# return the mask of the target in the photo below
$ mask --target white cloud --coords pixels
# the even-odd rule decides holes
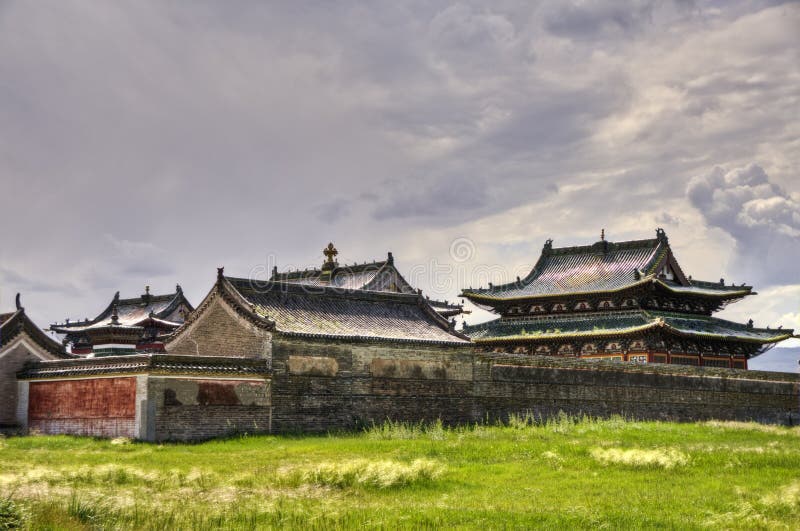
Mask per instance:
[[[687,195],[692,205],[697,208],[710,226],[722,229],[734,238],[736,246],[736,258],[732,269],[766,286],[798,281],[798,273],[796,264],[800,262],[800,203],[780,187],[771,182],[765,171],[755,163],[726,171],[720,167],[715,167],[710,171],[691,180],[687,190]]]

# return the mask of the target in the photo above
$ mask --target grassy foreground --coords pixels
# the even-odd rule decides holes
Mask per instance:
[[[490,528],[513,527],[590,528],[732,528],[797,529],[800,524],[800,429],[741,423],[684,424],[562,418],[541,425],[519,417],[506,426],[476,426],[454,429],[433,426],[383,425],[360,433],[313,437],[257,436],[214,441],[195,445],[138,443],[57,436],[40,436],[0,439],[0,528],[16,526],[35,529],[222,528],[245,529],[279,527],[312,528]]]

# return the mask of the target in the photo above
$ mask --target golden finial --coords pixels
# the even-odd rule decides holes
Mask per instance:
[[[322,251],[326,258],[326,263],[330,264],[334,264],[334,259],[338,254],[338,250],[334,246],[332,242]]]

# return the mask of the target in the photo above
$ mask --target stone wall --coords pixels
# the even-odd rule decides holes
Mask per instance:
[[[800,424],[800,375],[665,365],[645,365],[530,356],[474,354],[470,347],[448,348],[337,342],[276,337],[273,347],[273,431],[281,432],[348,429],[388,419],[413,422],[440,419],[446,423],[465,423],[508,419],[509,413],[530,414],[545,418],[562,412],[604,417],[618,413],[630,418],[686,421],[716,418],[786,424]]]
[[[332,429],[349,429],[373,422],[381,422],[388,418],[413,422],[421,420],[430,421],[440,418],[447,422],[456,423],[472,419],[474,410],[473,387],[473,355],[471,346],[449,347],[377,342],[341,342],[284,337],[274,338],[272,354],[273,378],[272,382],[273,432],[317,432]]]
[[[506,419],[509,414],[529,412],[538,417],[548,417],[562,412],[602,417],[618,414],[637,419],[688,421],[711,419],[734,420],[753,420],[757,422],[800,425],[800,375],[715,368],[703,368],[656,364],[650,365],[505,355],[479,355],[476,359],[475,396],[480,397],[482,414],[488,418]]]
[[[270,431],[270,394],[269,382],[265,380],[194,379],[182,378],[150,377],[148,384],[147,440],[200,440],[237,433],[254,433]]]

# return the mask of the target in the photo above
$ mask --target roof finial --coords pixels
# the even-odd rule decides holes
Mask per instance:
[[[389,251],[387,257],[387,261],[389,264],[393,264],[394,262],[393,255],[391,251]]]
[[[552,246],[553,240],[551,239],[547,239],[545,243],[543,248],[543,252],[548,252],[552,250]]]
[[[328,246],[323,250],[323,254],[325,255],[326,259],[326,263],[330,264],[334,264],[334,259],[338,254],[338,250],[334,246],[332,242],[329,242]]]
[[[276,280],[278,276],[278,270],[277,265],[273,265],[271,274],[271,278],[272,280]]]
[[[176,293],[182,293],[182,289],[180,284],[176,284]]]
[[[111,324],[114,325],[119,325],[118,310],[116,302],[112,305]]]
[[[217,268],[217,278],[222,280],[224,271],[224,266]]]
[[[147,285],[145,287],[145,294],[149,295],[150,293],[150,287],[151,286]]]
[[[16,309],[19,311],[24,309],[21,305],[21,297],[20,293],[17,293],[15,299],[15,300]]]
[[[600,240],[603,241],[605,240],[604,228],[602,228],[601,231]]]

